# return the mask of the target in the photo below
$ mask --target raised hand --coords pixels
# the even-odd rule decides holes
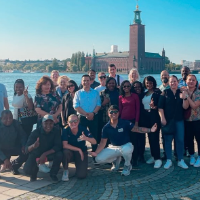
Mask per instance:
[[[155,108],[153,99],[152,97],[150,104],[149,104],[151,109],[154,109]]]
[[[85,141],[87,141],[87,137],[85,135],[83,131],[81,137],[80,135],[80,140]]]
[[[28,85],[25,90],[23,92],[24,96],[27,97],[28,97]]]

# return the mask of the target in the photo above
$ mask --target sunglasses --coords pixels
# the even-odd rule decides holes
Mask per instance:
[[[128,85],[124,85],[123,88],[130,88],[132,86]]]
[[[77,123],[79,121],[77,120],[73,120],[69,121],[69,123]]]
[[[98,78],[102,79],[107,77],[106,76],[101,76]]]
[[[111,114],[116,114],[120,111],[115,110],[115,111],[112,110],[108,113]]]
[[[74,86],[74,85],[68,85],[67,88],[75,87]]]

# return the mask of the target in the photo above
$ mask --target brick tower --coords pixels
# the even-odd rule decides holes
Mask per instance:
[[[139,7],[137,4],[136,9],[134,12],[135,18],[134,16],[133,24],[130,25],[130,29],[129,50],[129,70],[134,67],[138,68],[139,71],[144,68],[145,62],[145,26],[141,24],[142,22],[140,16],[141,10],[140,12]]]

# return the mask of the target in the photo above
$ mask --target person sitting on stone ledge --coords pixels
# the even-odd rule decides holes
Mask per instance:
[[[87,150],[86,141],[91,143],[92,145],[96,144],[96,140],[94,139],[92,135],[85,127],[80,125],[78,116],[74,114],[71,114],[68,119],[68,123],[69,125],[63,129],[62,137],[63,145],[64,161],[63,159],[64,166],[63,164],[64,169],[62,179],[63,181],[67,181],[69,180],[68,175],[68,165],[69,163],[74,161],[75,162],[76,170],[76,174],[77,178],[83,179],[87,176],[88,158],[88,154]]]
[[[26,138],[27,140],[26,134],[17,120],[14,120],[13,117],[12,112],[9,110],[5,110],[1,112],[0,129],[0,158],[1,172],[3,172],[7,169],[10,169],[14,175],[19,175],[19,171],[18,170],[21,166],[27,159],[28,155],[25,154],[25,150]],[[11,156],[19,156],[18,158],[12,161],[10,161]]]
[[[50,171],[50,176],[53,181],[58,181],[57,174],[59,170],[63,155],[61,150],[62,148],[61,138],[60,131],[55,127],[54,126],[54,119],[52,115],[45,115],[42,120],[42,125],[41,127],[34,130],[29,137],[29,138],[26,145],[26,153],[29,153],[29,156],[24,166],[24,172],[28,175],[30,175],[30,181],[35,181],[37,178],[37,174],[39,169],[38,164],[40,164],[40,171],[47,172],[49,172],[46,165],[45,164],[46,161],[53,161],[53,163],[52,167]]]
[[[93,156],[96,157],[96,162],[99,163],[113,163],[113,165],[111,169],[112,171],[116,171],[119,169],[121,160],[121,156],[123,157],[125,161],[124,166],[122,173],[122,175],[127,176],[129,175],[132,168],[132,166],[130,162],[132,157],[133,147],[132,143],[130,142],[129,131],[141,133],[155,132],[157,129],[157,124],[154,124],[152,128],[136,127],[134,127],[134,123],[131,122],[127,120],[120,119],[120,117],[118,120],[119,114],[119,110],[118,106],[114,105],[111,105],[108,110],[108,115],[110,119],[110,121],[106,124],[102,130],[102,138],[100,143],[96,151],[89,153]],[[111,143],[108,147],[108,148],[103,149],[106,145],[108,139],[109,139]]]

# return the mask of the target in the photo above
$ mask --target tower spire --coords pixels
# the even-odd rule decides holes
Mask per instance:
[[[138,0],[135,1],[137,1],[136,10],[134,11],[135,15],[134,19],[133,23],[134,21],[134,24],[141,24],[142,22],[140,16],[141,11],[139,9]]]

